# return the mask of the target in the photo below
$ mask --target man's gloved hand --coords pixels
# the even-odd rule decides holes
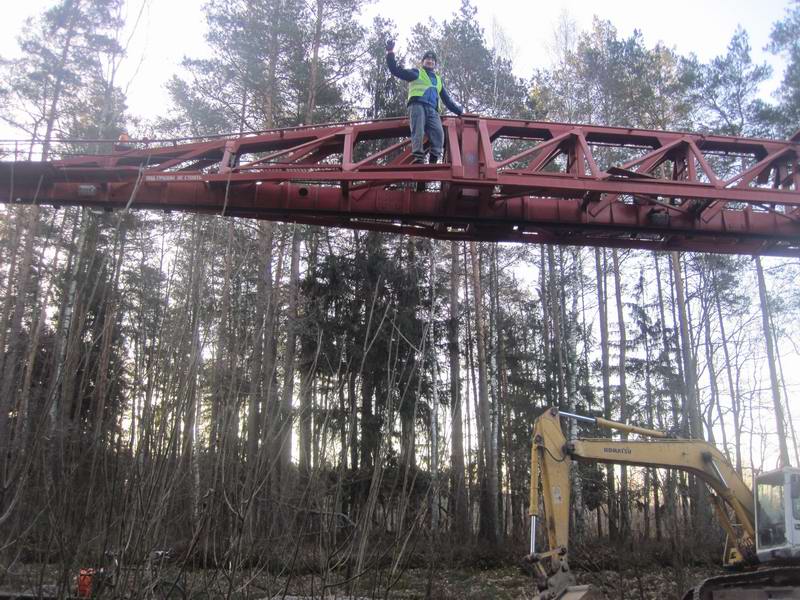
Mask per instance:
[[[395,45],[395,41],[392,39],[388,39],[385,43],[387,53],[388,52],[393,52],[394,50]]]

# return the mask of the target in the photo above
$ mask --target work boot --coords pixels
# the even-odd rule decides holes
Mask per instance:
[[[439,163],[439,157],[433,154],[428,154],[428,164],[433,165]],[[418,182],[416,191],[421,192],[426,190],[426,183]]]
[[[421,164],[425,164],[425,157],[412,156],[411,164],[414,165]],[[420,192],[425,190],[425,182],[417,182],[414,187],[415,191]]]

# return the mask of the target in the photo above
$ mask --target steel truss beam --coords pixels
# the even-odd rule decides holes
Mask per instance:
[[[530,121],[470,118],[445,118],[446,162],[436,165],[411,165],[407,118],[290,128],[241,137],[171,145],[151,143],[121,146],[105,155],[86,155],[46,163],[0,162],[0,202],[81,205],[111,210],[125,207],[193,211],[332,226],[400,232],[444,239],[509,241],[791,256],[800,256],[800,145],[797,140],[781,141]]]

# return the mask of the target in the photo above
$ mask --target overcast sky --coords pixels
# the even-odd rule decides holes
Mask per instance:
[[[731,37],[739,24],[749,32],[754,59],[771,63],[775,71],[772,81],[761,93],[767,99],[780,79],[783,61],[764,51],[772,24],[783,16],[790,2],[786,0],[747,0],[734,3],[727,0],[675,0],[656,9],[641,1],[625,0],[569,0],[544,2],[535,0],[473,0],[489,40],[495,22],[515,46],[514,62],[518,76],[528,78],[535,67],[546,66],[549,61],[547,46],[560,14],[566,10],[582,29],[589,28],[594,15],[612,22],[624,36],[639,28],[649,47],[660,41],[684,54],[695,52],[700,59],[707,60],[724,52]],[[128,0],[130,22],[145,2],[145,15],[134,34],[121,81],[127,88],[130,111],[133,115],[149,118],[165,114],[169,101],[163,85],[177,70],[182,56],[199,56],[206,53],[204,38],[205,28],[201,0]],[[377,15],[392,19],[397,25],[401,50],[413,25],[420,20],[431,19],[439,21],[449,18],[460,7],[460,0],[405,0],[401,1],[380,0],[368,5],[362,17],[366,25]],[[16,39],[26,18],[53,4],[52,0],[29,0],[20,3],[5,0],[0,25],[0,56],[9,57],[18,53]]]

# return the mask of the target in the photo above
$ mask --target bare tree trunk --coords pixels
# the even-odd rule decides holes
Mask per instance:
[[[504,418],[503,437],[504,442],[503,446],[506,458],[505,469],[506,476],[505,485],[506,495],[509,501],[506,503],[508,515],[504,521],[507,533],[509,525],[511,525],[511,531],[515,531],[513,518],[514,514],[514,498],[515,482],[513,476],[516,467],[515,462],[515,457],[512,446],[513,440],[512,419],[512,409],[509,397],[509,382],[507,361],[505,327],[500,327],[498,333],[498,366],[500,382],[500,400],[502,412]],[[499,280],[497,284],[498,289],[496,299],[499,315],[505,315],[500,310],[500,303]]]
[[[451,501],[452,527],[457,539],[465,539],[469,531],[466,490],[465,485],[465,467],[463,441],[461,385],[460,368],[458,291],[459,287],[459,253],[458,242],[452,241],[450,245],[451,255],[448,332],[448,347],[450,371],[451,437]]]
[[[689,327],[687,315],[682,272],[680,266],[680,255],[676,252],[671,252],[671,259],[672,272],[675,285],[682,358],[684,375],[686,404],[682,409],[688,424],[688,435],[694,439],[704,439],[701,420],[696,393],[696,369],[689,336]]]
[[[500,509],[500,519],[499,528],[503,537],[507,534],[510,521],[510,503],[512,486],[511,477],[512,464],[510,410],[508,398],[508,376],[506,362],[504,312],[501,307],[500,281],[498,259],[499,244],[493,242],[491,261],[491,295],[492,309],[495,333],[495,358],[497,385],[496,408],[495,454],[496,458],[498,478],[505,472],[505,480],[498,492],[498,502]],[[505,457],[505,469],[503,467],[503,453]]]
[[[438,534],[440,515],[439,478],[439,435],[438,428],[439,422],[438,377],[438,365],[436,351],[435,313],[436,283],[436,256],[437,244],[436,240],[431,240],[430,251],[429,320],[428,326],[429,340],[429,354],[431,365],[432,395],[432,410],[430,432],[431,451],[430,452],[432,489],[431,528],[434,535]]]
[[[12,408],[16,402],[16,393],[18,382],[18,371],[22,366],[22,358],[24,354],[23,342],[21,338],[23,317],[25,312],[30,285],[34,253],[34,243],[38,228],[39,206],[31,208],[28,212],[27,232],[20,266],[16,297],[10,323],[8,342],[8,356],[5,361],[0,390],[0,475],[4,475],[6,471],[8,455],[8,446],[11,436],[9,424],[9,416]],[[0,352],[6,350],[0,347]]]
[[[22,216],[28,213],[19,208],[15,210],[9,210],[9,215],[13,214],[17,217],[13,221],[13,226],[11,226],[12,221],[9,216],[9,226],[11,234],[8,262],[8,268],[2,308],[0,312],[0,375],[4,372],[5,366],[7,334],[11,315],[12,300],[14,299],[13,287],[17,277],[17,259],[24,234],[24,228]]]
[[[476,331],[476,342],[478,355],[479,407],[481,418],[481,436],[483,443],[485,474],[480,478],[485,491],[482,499],[481,522],[481,532],[483,539],[492,544],[497,543],[498,535],[498,509],[497,505],[498,479],[492,434],[492,418],[489,398],[486,347],[486,332],[482,302],[481,280],[477,244],[470,241],[470,249],[472,265],[473,289],[473,295],[475,299]]]
[[[261,367],[263,357],[265,334],[265,321],[269,300],[267,292],[268,284],[266,280],[269,269],[265,265],[272,262],[272,226],[259,222],[257,237],[257,246],[259,250],[259,271],[256,284],[256,290],[253,352],[250,364],[250,376],[249,397],[247,409],[247,435],[246,448],[248,484],[245,488],[250,491],[256,479],[259,442],[261,438],[261,414],[263,387],[262,388]],[[223,302],[227,304],[230,282],[230,258],[232,229],[229,229],[229,242],[226,250],[225,281],[223,288]],[[227,313],[227,309],[223,309],[223,316]]]
[[[552,322],[550,315],[551,300],[550,299],[550,288],[548,284],[546,250],[544,244],[540,248],[540,299],[542,307],[542,344],[545,361],[545,395],[548,406],[553,406],[558,400],[558,392],[553,393],[552,373],[550,356],[551,352],[550,346],[551,340],[551,335],[550,331]]]
[[[771,332],[769,311],[770,311],[762,265],[759,257],[754,258],[757,273],[763,330],[767,353],[767,360],[769,369],[773,404],[780,452],[780,467],[791,466],[791,460],[788,448],[784,417],[776,366],[775,353],[773,346],[773,337]]]
[[[595,248],[595,265],[597,284],[598,306],[601,340],[601,368],[603,387],[603,406],[604,418],[612,419],[611,411],[610,368],[606,282],[605,251],[599,248]],[[615,470],[613,465],[606,465],[606,483],[608,503],[608,530],[610,539],[615,540],[618,534],[618,516],[615,486]]]
[[[578,409],[580,396],[577,387],[578,360],[577,355],[577,341],[576,337],[579,293],[572,293],[571,314],[567,315],[566,299],[561,304],[561,319],[564,331],[566,404],[569,411],[574,412]],[[573,507],[572,511],[573,529],[576,539],[583,539],[585,529],[583,489],[578,463],[573,462],[570,471],[571,484],[573,488],[572,501]],[[570,278],[583,294],[581,283],[583,278],[582,268],[582,249],[576,248],[567,253],[572,257],[570,272]],[[562,282],[566,283],[567,279],[564,266],[564,250],[562,246],[559,250],[559,275]],[[574,441],[578,436],[578,430],[576,424],[570,420],[570,440]]]
[[[562,344],[562,329],[561,314],[562,300],[561,287],[564,283],[559,281],[554,256],[554,250],[552,245],[547,245],[548,283],[549,316],[552,324],[553,350],[556,361],[556,395],[558,407],[567,407],[567,402],[565,385],[564,362],[564,354]]]
[[[794,448],[795,464],[800,465],[800,444],[798,444],[798,440],[791,409],[791,403],[787,401],[786,406],[786,423],[791,435],[792,443]],[[789,393],[786,386],[786,382],[785,373],[780,353],[776,355],[778,369],[784,397],[789,398]],[[773,333],[773,342],[776,348],[780,345],[774,324],[770,316]]]
[[[204,256],[202,234],[199,218],[194,219],[194,234],[189,293],[187,300],[190,319],[189,325],[191,336],[185,385],[183,408],[183,430],[181,456],[181,461],[187,475],[191,474],[187,487],[190,492],[193,521],[197,521],[199,514],[199,490],[196,483],[199,478],[198,453],[199,453],[197,435],[198,425],[197,416],[200,399],[197,389],[197,383],[202,353],[200,332],[201,322],[201,293],[205,270],[206,257]]]
[[[78,232],[77,240],[68,260],[68,274],[65,293],[61,304],[55,338],[54,375],[52,379],[50,392],[56,399],[51,405],[51,427],[61,437],[65,436],[66,416],[69,411],[68,401],[71,397],[72,380],[75,375],[68,364],[70,340],[74,338],[72,333],[76,326],[73,321],[76,314],[80,315],[80,275],[86,252],[86,240],[89,233],[89,210],[83,209],[76,213],[75,228]],[[72,238],[75,239],[75,231]]]
[[[646,321],[641,327],[641,336],[643,341],[645,354],[645,407],[647,418],[647,426],[652,429],[656,429],[654,413],[657,409],[653,386],[653,350]],[[658,489],[659,483],[659,477],[657,469],[647,469],[646,474],[646,481],[644,497],[645,505],[645,538],[649,540],[650,534],[649,493],[652,489],[653,511],[653,517],[655,528],[655,538],[661,541],[661,514]],[[648,304],[643,285],[641,302],[644,306]]]
[[[666,313],[659,258],[658,253],[653,253],[658,302],[662,351],[665,356],[670,357],[671,351],[666,320]],[[666,515],[670,522],[670,526],[677,531],[677,511],[675,502],[676,494],[676,479],[674,470],[667,470],[665,490],[663,496]],[[680,413],[677,396],[670,387],[669,394],[671,411],[674,427],[679,428],[680,424],[679,417]]]
[[[704,439],[704,435],[697,395],[697,386],[696,365],[691,344],[684,286],[679,253],[673,251],[670,256],[673,276],[675,284],[675,293],[678,310],[678,318],[684,376],[686,404],[682,411],[688,421],[689,436],[694,439]],[[705,526],[708,520],[709,513],[706,500],[702,498],[703,492],[702,487],[697,478],[692,476],[689,481],[692,520],[696,531],[701,531],[700,526]]]
[[[733,429],[734,437],[735,468],[741,476],[742,470],[741,441],[741,431],[739,427],[740,415],[739,417],[741,401],[738,386],[734,384],[733,371],[729,349],[729,342],[726,333],[719,294],[715,293],[715,300],[716,310],[720,329],[721,341],[724,357],[725,368],[731,400],[731,408],[734,419],[734,425]]]
[[[292,435],[292,411],[294,388],[294,375],[296,358],[297,332],[299,320],[298,307],[299,282],[300,242],[300,225],[294,225],[292,235],[291,258],[287,323],[287,337],[284,352],[284,378],[280,412],[280,459],[281,476],[284,486],[288,483],[289,468],[291,463]]]
[[[264,314],[263,331],[263,347],[259,375],[254,375],[259,381],[260,388],[259,407],[259,424],[261,443],[272,443],[272,429],[274,425],[274,415],[270,412],[273,392],[272,386],[274,371],[275,348],[276,344],[275,335],[275,321],[277,310],[277,302],[275,290],[281,277],[283,252],[283,239],[279,251],[277,270],[273,280],[273,270],[272,263],[275,240],[275,225],[271,222],[266,222],[260,227],[259,236],[259,251],[263,258],[260,277],[263,285],[263,297],[259,300],[263,307]]]
[[[662,348],[664,355],[669,357],[672,353],[666,320],[666,313],[663,288],[661,280],[661,271],[657,253],[653,253],[658,299],[659,314]],[[674,426],[677,428],[681,426],[680,419],[680,411],[678,397],[671,386],[669,392]],[[680,373],[682,373],[679,362]]]
[[[42,293],[39,302],[39,315],[35,325],[29,345],[22,388],[17,408],[16,424],[14,438],[14,447],[11,454],[24,452],[27,446],[32,417],[30,410],[31,391],[33,383],[33,376],[37,366],[37,360],[40,350],[39,346],[42,333],[46,326],[47,316],[51,292],[56,278],[50,278],[47,289]],[[57,247],[51,262],[55,271],[58,267],[61,247]],[[66,222],[66,214],[60,223],[63,229]]]
[[[301,342],[301,362],[303,371],[301,377],[299,427],[298,434],[299,441],[298,446],[299,451],[298,462],[300,472],[307,475],[310,471],[312,462],[312,435],[314,408],[313,403],[314,375],[316,358],[322,338],[312,335],[313,323],[309,323]],[[314,277],[317,264],[318,242],[318,233],[310,232],[307,242],[308,254],[308,278]],[[310,306],[306,312],[307,316],[311,310]]]
[[[629,417],[629,409],[627,403],[626,361],[627,341],[621,286],[621,275],[618,252],[616,248],[612,248],[612,261],[614,272],[614,280],[618,327],[619,327],[619,360],[618,364],[619,374],[619,392],[620,418],[621,422],[627,422]],[[628,468],[622,464],[621,468],[620,493],[620,528],[622,537],[627,538],[630,532],[630,514],[628,482]],[[628,440],[627,432],[621,432],[621,440]]]
[[[117,295],[126,245],[126,230],[124,224],[121,224],[117,242],[117,252],[112,285],[109,293],[111,297],[105,299],[105,314],[101,337],[101,346],[96,374],[94,417],[95,421],[94,428],[94,436],[95,444],[98,444],[102,436],[105,417],[107,397],[109,392],[109,371],[114,329],[118,319],[118,306]]]
[[[262,359],[261,382],[263,390],[262,395],[261,425],[265,458],[265,462],[271,466],[280,455],[279,439],[280,417],[280,399],[276,390],[277,339],[276,324],[279,304],[278,291],[283,274],[287,240],[284,226],[274,226],[280,238],[275,274],[273,278],[271,261],[265,264],[267,271],[265,275],[266,293],[268,303],[265,324],[265,339]],[[277,470],[269,470],[269,477],[273,478],[272,489],[280,490],[280,481]]]
[[[465,406],[466,410],[467,445],[466,456],[469,463],[467,470],[467,511],[470,533],[472,528],[474,510],[473,481],[473,461],[477,461],[479,470],[484,469],[481,465],[483,460],[482,443],[478,434],[478,448],[477,457],[473,456],[472,435],[472,424],[474,415],[477,430],[479,417],[477,412],[472,413],[470,405],[470,388],[472,393],[472,399],[477,407],[477,382],[473,349],[472,320],[470,308],[471,304],[469,261],[466,242],[462,245],[463,257],[464,281],[463,285],[465,313],[464,321],[465,325],[466,341],[465,357],[467,365],[467,389]]]
[[[717,378],[718,374],[714,362],[714,355],[711,334],[711,319],[709,315],[705,320],[704,326],[705,334],[706,359],[709,372],[709,376],[711,396],[711,400],[709,408],[709,413],[715,410],[719,421],[719,428],[721,433],[723,450],[728,460],[731,461],[730,450],[728,444],[727,433],[721,405],[720,394]],[[709,429],[713,430],[713,424],[712,419],[709,419]],[[713,293],[716,295],[716,289]]]
[[[225,361],[228,347],[231,324],[231,316],[230,312],[231,294],[232,261],[234,230],[234,221],[227,222],[225,249],[223,261],[223,280],[220,301],[220,312],[215,349],[214,366],[211,381],[211,392],[210,396],[211,412],[210,420],[209,453],[216,460],[224,435],[221,429],[225,398],[225,390],[227,378]],[[246,429],[248,436],[245,458],[249,463],[250,453],[250,425],[249,420]],[[257,347],[260,328],[257,316],[254,320],[254,333]],[[250,398],[255,397],[251,392]]]

